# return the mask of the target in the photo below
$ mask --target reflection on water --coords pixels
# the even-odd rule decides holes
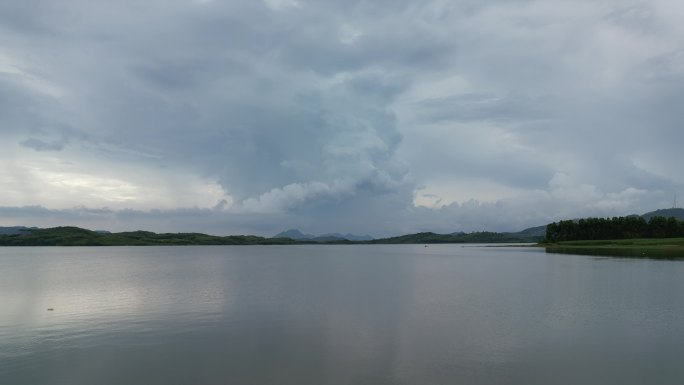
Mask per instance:
[[[548,254],[538,248],[475,248],[456,245],[413,246],[409,245],[87,248],[0,248],[0,384],[258,384],[477,384],[508,383],[542,384],[679,383],[684,374],[678,358],[684,353],[684,264],[677,261],[635,260],[622,264],[619,260]]]

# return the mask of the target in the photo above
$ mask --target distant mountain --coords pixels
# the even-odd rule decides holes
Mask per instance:
[[[313,238],[307,239],[302,239],[299,241],[310,241],[322,243],[328,243],[343,242],[348,241],[344,238],[340,237],[321,235],[323,236],[318,236]]]
[[[648,221],[650,219],[657,216],[669,218],[669,217],[673,217],[681,221],[684,221],[684,208],[671,208],[669,209],[661,209],[643,214],[641,217]]]
[[[349,240],[352,241],[366,241],[374,239],[374,238],[369,235],[356,235],[348,233],[347,234],[333,233],[327,233],[329,234],[324,234],[318,237],[331,237]]]
[[[307,240],[315,238],[317,236],[310,234],[305,234],[300,231],[297,229],[290,229],[277,234],[272,238],[288,238],[296,240]]]
[[[508,234],[512,235],[516,235],[520,237],[526,238],[528,237],[533,238],[537,237],[539,238],[543,238],[546,234],[546,229],[547,225],[541,225],[543,226],[539,226],[528,228],[519,232],[511,233]]]
[[[365,241],[372,240],[373,237],[366,235],[343,234],[337,233],[330,233],[319,235],[305,234],[297,229],[291,229],[277,234],[272,238],[289,238],[295,240],[302,241],[325,242],[335,242],[348,240],[351,241]]]
[[[30,228],[22,226],[15,226],[11,227],[0,227],[0,235],[16,235],[21,234],[31,229],[37,229],[34,227]]]

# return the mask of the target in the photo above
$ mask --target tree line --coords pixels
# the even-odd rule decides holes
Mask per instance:
[[[552,242],[582,240],[599,240],[645,238],[665,238],[684,237],[684,223],[672,217],[667,218],[659,216],[653,217],[647,221],[643,218],[635,216],[627,217],[599,218],[591,218],[575,220],[566,220],[549,224],[546,229],[546,242]]]

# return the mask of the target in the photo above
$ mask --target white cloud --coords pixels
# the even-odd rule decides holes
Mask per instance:
[[[342,43],[347,45],[351,45],[363,35],[363,32],[359,29],[352,26],[348,24],[343,24],[340,28],[339,34],[339,38]]]
[[[241,206],[234,208],[239,212],[248,212],[266,214],[280,213],[285,211],[299,208],[313,201],[322,200],[337,200],[345,198],[354,193],[354,187],[348,182],[340,181],[336,181],[331,184],[320,182],[294,183],[279,188],[273,189],[255,198],[249,198],[241,202]]]
[[[49,80],[31,72],[29,70],[22,68],[23,66],[10,56],[0,53],[0,81],[3,80],[16,83],[33,91],[43,95],[55,98],[60,98],[65,95],[65,91],[56,84]]]
[[[286,8],[297,7],[301,6],[299,2],[295,0],[264,0],[265,3],[270,7],[275,10],[280,10]]]

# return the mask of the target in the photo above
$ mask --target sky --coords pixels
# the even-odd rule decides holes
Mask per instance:
[[[422,231],[516,231],[562,219],[635,214],[672,206],[674,194],[683,192],[684,128],[684,2],[677,0],[450,0],[144,0],[96,1],[3,0],[0,4],[0,226],[22,225],[43,227],[69,225],[114,231],[143,229],[160,232],[194,231],[220,235],[249,234],[271,236],[290,227],[314,234],[336,232],[386,236]]]

